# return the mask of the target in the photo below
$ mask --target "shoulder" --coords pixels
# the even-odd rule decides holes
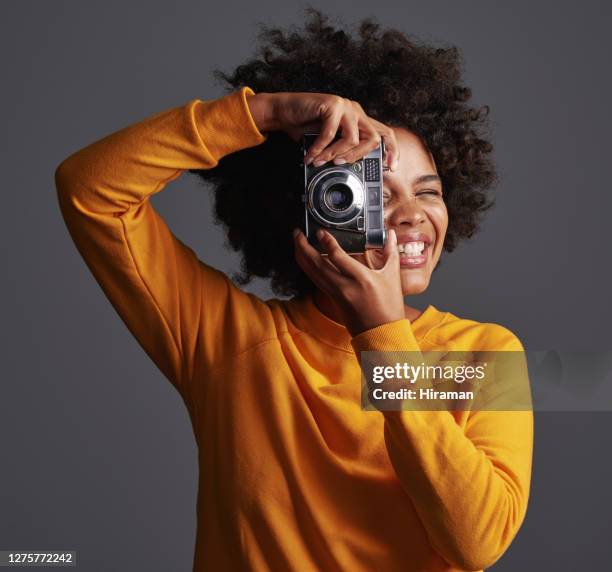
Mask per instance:
[[[524,348],[518,336],[506,326],[495,322],[483,322],[458,316],[450,312],[444,312],[444,318],[439,324],[428,336],[438,344],[449,346],[453,349],[462,350],[474,350],[489,351],[493,350],[524,351]]]

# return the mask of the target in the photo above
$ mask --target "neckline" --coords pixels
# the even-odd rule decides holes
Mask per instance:
[[[304,298],[295,298],[282,302],[295,325],[298,329],[307,333],[323,342],[347,351],[353,351],[350,334],[344,325],[333,320],[319,310],[315,303],[311,294],[307,294]],[[419,340],[426,336],[432,328],[442,320],[444,314],[430,303],[415,320],[410,323],[416,339]]]

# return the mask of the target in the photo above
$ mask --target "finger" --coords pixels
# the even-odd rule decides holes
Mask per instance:
[[[360,135],[356,118],[353,114],[349,115],[345,114],[340,121],[341,137],[330,145],[321,153],[315,159],[315,164],[320,161],[327,162],[333,160],[336,156],[341,155],[358,145],[360,141]]]
[[[341,273],[347,277],[354,279],[362,277],[364,272],[364,266],[348,254],[339,244],[334,236],[327,231],[323,231],[321,238],[317,236],[328,253],[328,257],[334,265],[338,268]]]
[[[332,263],[328,261],[326,256],[324,256],[315,248],[311,245],[304,234],[300,231],[296,238],[296,247],[298,251],[310,265],[324,276],[332,280],[343,277],[340,272]]]
[[[348,163],[351,163],[361,159],[374,149],[380,145],[381,139],[378,133],[373,130],[369,130],[364,134],[362,134],[359,144],[342,154],[340,154],[336,157],[336,161],[344,160]]]
[[[321,279],[321,275],[312,261],[305,254],[297,239],[294,239],[294,252],[296,261],[302,270],[318,288],[328,293],[329,288],[327,282],[323,282]]]
[[[320,133],[311,146],[305,156],[304,159],[306,165],[310,164],[327,146],[335,138],[342,116],[342,112],[338,109],[337,111],[331,111],[329,115],[323,119]]]
[[[385,149],[384,164],[393,172],[397,170],[399,163],[399,147],[394,133],[393,132],[389,135],[382,135],[385,145]]]
[[[385,162],[391,171],[395,171],[398,167],[400,155],[399,148],[396,135],[393,129],[382,123],[374,119],[370,118],[370,120],[381,137],[384,137],[385,147]]]
[[[295,252],[298,262],[303,269],[315,283],[327,291],[332,292],[337,288],[343,285],[346,280],[338,270],[310,244],[301,230],[295,237]]]
[[[319,289],[330,295],[332,295],[328,282],[321,279],[321,275],[309,259],[308,260],[296,244],[295,253],[295,259],[302,270],[315,285]]]
[[[383,248],[384,264],[382,270],[395,266],[399,266],[399,254],[397,248],[397,237],[394,229],[389,229],[387,232],[387,237],[385,244]]]

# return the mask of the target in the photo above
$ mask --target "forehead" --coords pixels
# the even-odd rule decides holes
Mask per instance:
[[[399,172],[412,173],[417,175],[437,173],[437,171],[433,157],[425,145],[419,137],[412,132],[402,127],[394,127],[393,130],[396,136],[400,155],[398,170]]]

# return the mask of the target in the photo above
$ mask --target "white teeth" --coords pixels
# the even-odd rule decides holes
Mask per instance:
[[[417,256],[421,255],[424,249],[425,245],[423,241],[416,241],[414,242],[409,242],[401,244],[398,244],[398,250],[400,253],[404,253],[408,256]]]

